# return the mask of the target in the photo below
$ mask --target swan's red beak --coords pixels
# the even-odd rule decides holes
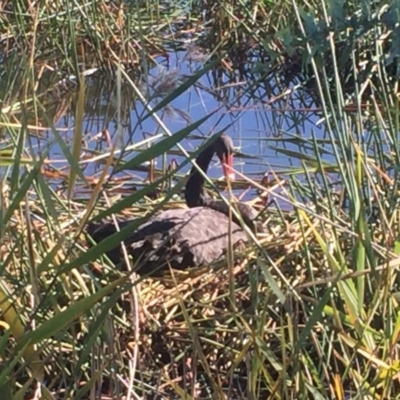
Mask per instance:
[[[223,155],[222,158],[222,162],[223,172],[226,178],[230,180],[230,181],[234,181],[235,179],[235,174],[233,168],[233,155],[231,154],[227,155]]]

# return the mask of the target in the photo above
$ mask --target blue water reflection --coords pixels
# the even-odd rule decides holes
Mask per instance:
[[[233,80],[223,73],[218,79],[218,88],[216,84],[215,73],[209,71],[198,82],[172,101],[168,108],[161,110],[157,113],[170,132],[175,132],[218,109],[194,134],[206,137],[225,128],[241,152],[258,158],[235,158],[235,168],[252,179],[259,180],[267,173],[278,173],[301,165],[299,158],[281,154],[273,148],[290,150],[295,153],[312,155],[313,151],[311,144],[307,148],[296,143],[295,138],[311,138],[312,134],[318,139],[324,138],[324,125],[317,126],[317,122],[321,117],[321,113],[315,107],[311,98],[292,84],[283,92],[279,91],[280,86],[273,82],[260,84],[250,93],[242,95],[251,83],[238,77]],[[123,133],[118,143],[118,148],[124,148],[127,144],[137,143],[148,137],[164,133],[153,117],[139,122],[146,113],[145,108],[125,82],[121,89],[122,106],[118,112],[117,95],[117,84],[115,78],[100,79],[95,74],[87,79],[86,115],[84,121],[84,131],[88,148],[102,152],[110,151],[107,142],[92,139],[101,132],[107,129],[110,134],[111,141],[115,140],[119,119]],[[151,70],[147,81],[138,86],[139,90],[152,94],[152,88],[160,79],[160,75],[175,77],[180,76],[183,80],[192,75],[197,66],[184,60],[185,52],[170,54],[169,65],[161,65]],[[64,130],[63,138],[72,137],[74,119],[72,111],[57,122],[56,127]],[[182,146],[189,151],[194,150],[202,141],[190,138],[182,142]],[[64,159],[59,147],[55,146],[51,152],[51,160]],[[179,163],[182,159],[179,155],[169,154],[166,160],[168,165],[173,158]],[[220,168],[210,168],[210,175],[214,177],[222,175]],[[145,173],[139,171],[135,176],[136,183],[145,177]],[[90,164],[85,173],[90,174],[94,172]],[[157,167],[161,167],[164,161],[160,158],[157,162]],[[130,159],[136,153],[130,152],[125,158]],[[161,97],[150,103],[154,107]],[[325,155],[329,162],[329,152]]]

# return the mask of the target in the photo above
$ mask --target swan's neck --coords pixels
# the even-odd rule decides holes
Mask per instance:
[[[186,184],[185,195],[186,204],[189,208],[198,207],[207,207],[226,215],[229,216],[230,214],[229,206],[223,201],[210,198],[205,190],[205,179],[199,172],[196,167],[193,166],[191,170],[190,176]],[[200,154],[196,160],[197,164],[206,175],[210,163],[214,153],[214,149],[212,148],[207,148]],[[236,206],[242,217],[244,223],[250,227],[250,229],[254,230],[254,223],[250,214],[246,208],[246,205],[237,202]],[[240,225],[239,219],[232,213],[232,220],[236,223]]]
[[[204,187],[205,183],[205,179],[197,169],[194,165],[191,170],[190,176],[186,184],[185,195],[186,204],[190,208],[202,206],[206,206],[207,199],[209,199]],[[207,148],[197,157],[196,162],[202,171],[206,174],[210,163],[212,158],[214,154],[214,150],[211,148]]]

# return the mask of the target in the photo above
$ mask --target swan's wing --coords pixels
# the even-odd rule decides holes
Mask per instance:
[[[165,211],[155,215],[136,229],[125,241],[128,252],[146,271],[158,267],[163,264],[169,263],[174,268],[181,268],[209,263],[221,257],[227,251],[229,240],[229,220],[227,216],[211,209],[200,207],[189,209],[177,209]],[[99,242],[103,238],[112,234],[115,230],[114,224],[107,224],[101,228],[94,232],[90,232],[95,241]],[[247,241],[247,237],[238,225],[231,223],[231,236],[233,244]],[[121,258],[119,247],[107,253],[114,262],[118,263]],[[120,227],[124,227],[133,221],[123,221]]]

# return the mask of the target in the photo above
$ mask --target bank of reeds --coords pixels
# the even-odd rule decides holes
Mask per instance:
[[[278,2],[258,1],[228,1],[220,2],[198,1],[175,4],[156,0],[141,2],[109,1],[90,1],[82,4],[68,1],[28,3],[18,0],[2,2],[0,20],[2,62],[12,64],[23,56],[40,75],[49,70],[55,72],[53,80],[67,79],[73,74],[78,75],[88,69],[95,68],[115,73],[115,63],[146,73],[161,60],[169,60],[170,54],[186,51],[185,60],[195,62],[219,59],[217,74],[220,80],[226,74],[230,75],[235,71],[241,77],[257,76],[258,81],[269,80],[277,70],[290,81],[298,83],[298,75],[312,92],[315,84],[307,46],[312,46],[314,59],[319,65],[325,64],[331,77],[333,73],[333,58],[326,38],[330,37],[334,44],[334,56],[339,68],[343,86],[349,94],[354,91],[355,83],[353,79],[351,57],[357,57],[356,62],[362,65],[358,77],[361,85],[369,79],[378,79],[373,58],[375,41],[380,40],[380,46],[388,56],[384,66],[388,77],[396,77],[396,66],[397,4],[381,0],[367,5],[362,2],[313,1],[309,2],[282,0]],[[303,25],[303,33],[298,24],[298,17]],[[252,63],[257,58],[257,66]]]

